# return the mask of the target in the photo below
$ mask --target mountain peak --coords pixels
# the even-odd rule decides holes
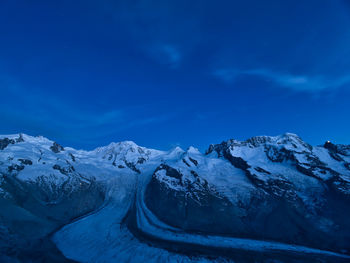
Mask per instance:
[[[232,139],[225,141],[220,144],[211,144],[205,154],[209,154],[214,151],[219,153],[225,148],[236,149],[242,147],[247,147],[254,148],[263,146],[264,147],[268,147],[272,146],[281,148],[280,147],[297,152],[303,152],[307,151],[308,152],[312,150],[312,146],[305,142],[297,135],[293,133],[286,133],[276,136],[268,136],[264,135],[260,136],[255,136],[243,141]]]
[[[287,137],[293,137],[300,138],[297,134],[288,132],[285,133],[280,136]]]
[[[186,152],[189,153],[196,154],[200,154],[202,153],[198,150],[199,149],[192,146],[190,146],[187,150]]]
[[[99,153],[101,152],[116,151],[124,149],[126,150],[131,149],[137,149],[138,147],[142,148],[135,143],[136,142],[130,141],[122,141],[120,142],[112,142],[109,144],[108,145],[96,148],[94,151]]]
[[[179,156],[184,154],[185,152],[181,147],[177,146],[168,152],[168,155],[170,158],[174,158],[179,157]]]

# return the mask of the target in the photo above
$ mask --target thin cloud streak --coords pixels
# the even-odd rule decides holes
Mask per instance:
[[[171,45],[163,45],[161,50],[162,50],[164,54],[167,58],[168,62],[172,65],[176,65],[180,62],[181,58],[181,55],[178,49]]]
[[[234,82],[238,77],[243,76],[252,76],[259,77],[265,80],[274,82],[277,85],[282,87],[291,89],[297,91],[301,91],[316,92],[329,89],[335,89],[343,87],[345,85],[350,84],[350,75],[345,75],[337,78],[333,77],[317,75],[313,76],[303,75],[297,75],[281,73],[266,69],[239,70],[233,69],[227,68],[229,69],[219,69],[214,71],[213,74],[216,77],[225,82],[230,83]]]
[[[180,64],[183,56],[180,51],[178,47],[172,44],[157,44],[157,45],[150,46],[148,51],[152,58],[156,60],[158,63],[169,66],[171,68],[177,68]]]
[[[75,142],[93,141],[103,137],[116,135],[118,133],[130,129],[167,121],[175,116],[169,115],[154,115],[150,113],[149,115],[139,115],[137,110],[133,108],[121,109],[116,109],[94,112],[79,109],[76,106],[54,97],[41,94],[39,95],[19,85],[3,85],[2,88],[7,97],[11,97],[16,98],[17,93],[23,95],[15,101],[15,105],[12,101],[7,101],[0,106],[0,118],[6,122],[15,122],[23,124],[21,129],[30,130],[34,127],[38,130],[44,130],[50,134],[59,134],[69,138],[74,138]]]

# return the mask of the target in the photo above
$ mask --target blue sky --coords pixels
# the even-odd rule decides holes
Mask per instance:
[[[350,2],[337,0],[327,1],[256,0],[238,1],[164,1],[127,0],[123,1],[34,1],[6,0],[0,2],[0,85],[1,99],[0,108],[0,134],[23,132],[33,135],[42,135],[66,145],[78,148],[91,149],[113,141],[132,140],[143,146],[166,149],[179,145],[184,148],[193,145],[203,150],[210,144],[233,138],[242,140],[255,135],[275,135],[287,132],[296,133],[311,144],[320,144],[327,140],[350,144]]]

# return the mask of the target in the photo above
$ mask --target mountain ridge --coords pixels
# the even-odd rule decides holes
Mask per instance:
[[[192,253],[202,260],[213,261],[197,246],[205,246],[207,251],[215,251],[215,260],[223,258],[237,262],[250,262],[248,258],[236,257],[245,251],[258,251],[267,263],[270,257],[289,262],[277,252],[281,249],[292,258],[305,258],[305,262],[310,262],[310,253],[320,260],[338,261],[350,254],[350,224],[347,219],[350,215],[346,208],[350,206],[350,146],[333,144],[328,141],[322,146],[311,146],[295,134],[288,133],[278,136],[257,136],[241,141],[231,139],[218,144],[211,144],[204,154],[192,146],[185,151],[178,147],[165,152],[142,147],[130,141],[114,143],[88,151],[65,147],[42,136],[34,137],[24,134],[0,135],[0,198],[2,209],[0,216],[3,237],[0,241],[0,253],[11,259],[23,259],[37,256],[41,260],[60,261],[64,257],[81,262],[107,262],[118,260],[122,262],[132,255],[124,251],[128,244],[150,261],[154,253],[160,253],[160,262],[172,262],[169,258],[174,257],[181,261],[191,261],[187,254]],[[294,255],[288,245],[276,246],[271,243],[259,243],[259,240],[312,248],[320,251],[297,248],[301,255]],[[39,250],[38,240],[44,240],[51,249],[39,256],[31,252]],[[234,253],[218,252],[209,239],[222,242],[219,251],[237,251]],[[7,247],[8,242],[14,244],[12,250]],[[121,227],[117,232],[114,228],[115,223]],[[79,235],[83,242],[74,242]],[[102,228],[98,226],[103,223],[108,225]],[[133,232],[138,241],[132,240]],[[328,254],[321,251],[329,251],[336,254]],[[82,232],[88,225],[90,230]],[[152,239],[157,236],[157,243]]]

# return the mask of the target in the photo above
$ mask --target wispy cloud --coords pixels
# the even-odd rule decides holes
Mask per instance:
[[[150,50],[151,55],[160,63],[163,64],[170,66],[171,68],[175,68],[178,67],[181,61],[182,57],[182,55],[179,49],[179,48],[174,45],[170,44],[158,44],[151,47]]]
[[[304,91],[315,92],[328,89],[334,89],[339,88],[345,85],[350,84],[350,75],[345,75],[338,77],[332,77],[324,75],[297,75],[286,73],[277,72],[267,69],[238,70],[236,69],[226,68],[224,69],[219,69],[214,71],[213,75],[222,80],[229,83],[233,82],[237,77],[242,76],[254,76],[259,77],[267,81],[272,81],[277,85],[286,88],[292,89],[298,91]]]
[[[2,88],[2,95],[7,98],[0,106],[0,118],[4,121],[4,126],[12,124],[9,126],[19,128],[18,132],[34,132],[49,137],[66,138],[66,140],[74,140],[74,143],[87,141],[91,142],[95,141],[99,138],[108,137],[114,138],[120,132],[166,121],[174,116],[170,115],[153,113],[146,114],[140,111],[140,108],[145,107],[141,105],[127,108],[117,108],[109,110],[103,109],[93,111],[80,109],[77,105],[47,94],[37,93],[33,90],[29,90],[20,85],[10,84],[0,80],[0,85]]]
[[[195,7],[194,12],[187,12],[188,8],[192,8],[192,4],[185,0],[170,1],[154,0],[156,1],[140,0],[131,1],[129,0],[121,0],[117,1],[109,1],[108,8],[103,9],[103,12],[111,13],[114,18],[115,23],[120,27],[124,28],[131,40],[135,42],[138,48],[146,55],[151,57],[158,63],[173,68],[177,68],[181,66],[181,62],[186,61],[191,53],[202,40],[202,28],[201,24],[204,19],[202,11]],[[203,3],[202,7],[206,9],[208,4]],[[100,8],[100,4],[95,7]]]
[[[168,45],[164,45],[162,48],[162,49],[164,53],[167,57],[169,62],[172,64],[176,64],[180,61],[181,57],[181,55],[178,49],[177,50],[174,46]]]

